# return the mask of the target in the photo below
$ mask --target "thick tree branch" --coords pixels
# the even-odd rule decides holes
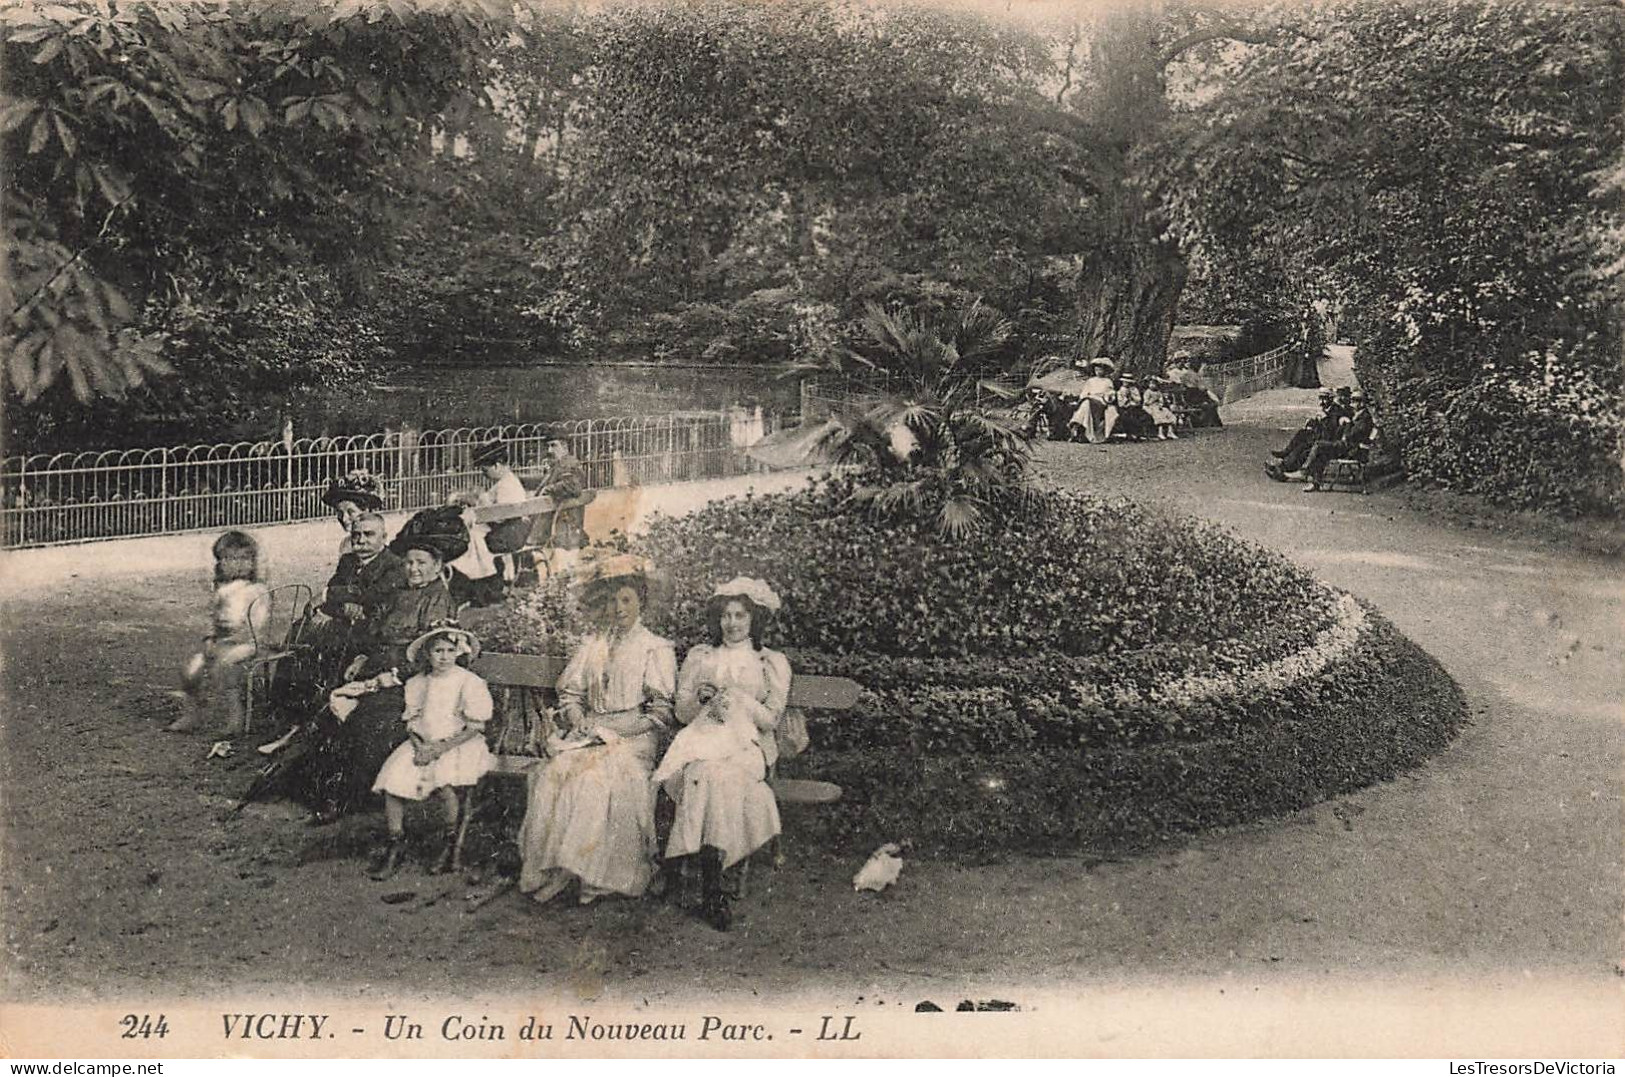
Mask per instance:
[[[1200,44],[1215,40],[1231,40],[1254,44],[1267,44],[1272,38],[1272,31],[1258,27],[1247,26],[1226,19],[1218,24],[1193,31],[1177,39],[1158,54],[1158,67],[1164,69],[1186,51]]]

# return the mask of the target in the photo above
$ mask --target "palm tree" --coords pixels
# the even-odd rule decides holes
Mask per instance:
[[[996,363],[1012,329],[1000,313],[978,301],[944,320],[869,304],[860,323],[865,341],[842,357],[842,372],[869,374],[879,387],[843,414],[834,416],[821,437],[822,447],[837,463],[858,464],[865,472],[856,496],[878,512],[932,519],[943,534],[956,538],[986,522],[990,511],[1022,494],[1031,444],[1018,424],[992,411],[996,404],[1018,398],[1021,390],[1004,378]]]

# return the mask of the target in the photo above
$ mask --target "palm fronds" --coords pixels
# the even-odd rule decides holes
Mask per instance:
[[[997,505],[1014,504],[1024,486],[1030,446],[1023,427],[989,406],[1019,398],[1022,390],[996,368],[1012,330],[999,311],[977,302],[946,320],[932,320],[911,311],[890,311],[870,303],[859,324],[866,339],[848,353],[846,370],[883,374],[887,385],[863,406],[833,417],[822,436],[826,453],[835,461],[856,466],[866,473],[853,496],[878,513],[932,521],[944,536],[957,539],[986,524]]]

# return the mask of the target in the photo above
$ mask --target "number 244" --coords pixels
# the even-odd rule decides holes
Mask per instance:
[[[120,1019],[119,1023],[124,1029],[120,1038],[165,1038],[169,1030],[164,1014],[158,1015],[155,1022],[151,1015],[139,1015],[129,1014]]]

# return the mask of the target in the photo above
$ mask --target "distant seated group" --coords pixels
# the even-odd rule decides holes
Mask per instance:
[[[1176,363],[1161,377],[1149,378],[1143,388],[1134,373],[1117,374],[1116,364],[1106,357],[1073,364],[1090,372],[1079,388],[1080,397],[1066,425],[1070,438],[1098,445],[1116,437],[1136,441],[1177,439],[1176,427],[1182,419],[1192,427],[1220,427],[1219,402],[1195,369]]]
[[[1309,420],[1302,429],[1295,433],[1285,448],[1271,451],[1277,460],[1266,465],[1266,473],[1272,480],[1306,482],[1305,491],[1315,490],[1322,478],[1327,464],[1336,459],[1366,459],[1376,432],[1375,421],[1364,392],[1343,387],[1336,390],[1323,389],[1320,394],[1321,414]]]

